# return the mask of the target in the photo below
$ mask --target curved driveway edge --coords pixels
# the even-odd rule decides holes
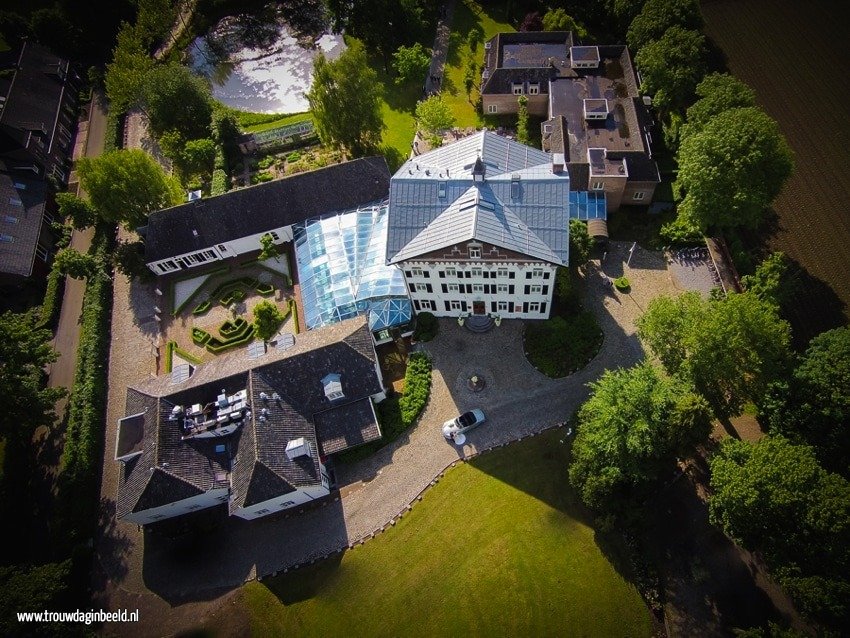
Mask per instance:
[[[536,434],[566,421],[589,394],[588,384],[608,369],[632,365],[643,357],[633,324],[651,298],[663,293],[676,294],[662,254],[637,249],[630,268],[624,265],[629,245],[613,243],[602,268],[609,277],[619,276],[625,270],[632,283],[631,295],[616,294],[602,284],[598,261],[586,267],[587,307],[597,315],[605,335],[601,350],[588,366],[567,378],[552,380],[535,371],[522,352],[522,321],[507,321],[487,334],[471,334],[452,320],[441,320],[438,338],[422,346],[433,359],[432,395],[416,427],[368,459],[338,468],[337,479],[343,487],[342,497],[299,514],[252,522],[230,520],[190,543],[161,541],[127,524],[115,523],[108,510],[115,497],[117,468],[110,457],[105,460],[103,487],[104,524],[97,545],[100,598],[111,608],[142,605],[159,614],[176,612],[172,606],[213,600],[246,581],[271,575],[342,551],[374,536],[395,521],[452,465],[487,450]],[[129,307],[139,304],[140,287],[129,287],[123,277],[118,278],[116,292],[110,378],[110,398],[106,450],[112,449],[116,419],[123,409],[125,388],[150,370],[130,354],[148,340],[133,323]],[[489,422],[469,433],[465,446],[457,447],[444,440],[439,429],[445,420],[470,407],[482,407]],[[477,394],[467,390],[466,379],[472,374],[484,376],[486,388]]]

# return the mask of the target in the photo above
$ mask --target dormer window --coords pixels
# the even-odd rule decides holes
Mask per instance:
[[[468,245],[469,257],[471,259],[480,259],[482,254],[482,247],[479,245]]]
[[[540,92],[540,85],[536,83],[530,83],[528,87],[528,94],[531,95],[538,95]]]
[[[521,83],[513,83],[512,86],[512,91],[514,95],[522,95],[524,91],[523,90],[523,84]]]
[[[345,397],[342,388],[340,374],[332,373],[327,375],[321,380],[326,398],[330,401],[334,401]]]

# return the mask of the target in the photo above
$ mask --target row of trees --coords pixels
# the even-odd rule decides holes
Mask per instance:
[[[754,92],[729,74],[709,73],[707,41],[701,31],[704,25],[697,0],[612,0],[610,10],[618,21],[631,20],[625,37],[642,76],[642,90],[653,96],[653,102],[659,111],[668,147],[677,152],[679,168],[677,189],[683,196],[676,221],[663,229],[662,233],[669,241],[682,241],[708,231],[742,227],[755,228],[762,222],[765,212],[793,171],[792,154],[776,123],[756,106]]]
[[[654,493],[660,480],[671,473],[678,458],[689,456],[708,437],[714,416],[723,420],[740,413],[746,404],[755,404],[768,434],[758,443],[727,440],[711,458],[711,521],[744,547],[763,553],[774,575],[808,617],[833,630],[847,631],[850,626],[850,457],[845,443],[850,421],[850,329],[842,328],[819,335],[799,358],[790,349],[790,326],[779,316],[786,262],[780,253],[769,257],[748,280],[749,291],[705,300],[695,293],[654,299],[638,322],[638,334],[660,366],[644,363],[633,368],[609,372],[593,385],[591,397],[577,413],[577,431],[569,477],[585,503],[605,517],[634,522],[641,517],[639,505]]]

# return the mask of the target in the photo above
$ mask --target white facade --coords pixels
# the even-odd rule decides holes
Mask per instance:
[[[293,240],[292,224],[260,233],[224,242],[216,245],[198,249],[173,257],[146,264],[156,275],[163,275],[184,270],[206,266],[210,262],[233,258],[245,254],[261,250],[260,238],[267,234],[271,234],[275,244],[278,245]]]
[[[491,261],[472,262],[448,261],[419,261],[411,260],[401,264],[407,286],[416,311],[427,311],[441,317],[456,317],[464,315],[485,315],[498,316],[504,319],[547,319],[551,309],[555,283],[556,265],[547,262]]]
[[[329,494],[329,481],[323,469],[322,476],[323,485],[300,488],[295,491],[248,507],[240,508],[232,512],[233,515],[248,520],[252,520],[278,512],[284,509],[288,509],[322,497]]]
[[[153,523],[165,519],[190,513],[190,512],[215,506],[227,502],[229,498],[229,488],[218,488],[190,498],[170,503],[166,505],[137,512],[132,512],[125,515],[122,520],[142,525]]]

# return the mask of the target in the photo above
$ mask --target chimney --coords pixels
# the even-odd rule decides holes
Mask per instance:
[[[480,157],[478,157],[473,167],[472,172],[474,182],[481,182],[485,181],[486,168]]]
[[[295,439],[289,440],[286,447],[285,452],[288,459],[293,460],[302,456],[312,457],[309,444],[304,437],[299,437]]]
[[[552,153],[552,170],[553,174],[559,174],[563,172],[565,165],[565,157],[564,153]]]

